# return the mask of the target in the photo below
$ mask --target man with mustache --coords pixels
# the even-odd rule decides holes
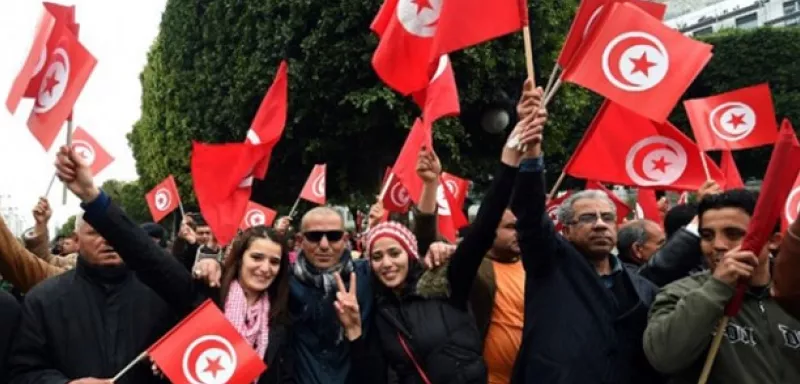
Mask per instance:
[[[117,228],[113,220],[125,220],[117,214],[105,212],[111,205],[109,196],[94,186],[90,169],[69,147],[63,146],[58,153],[57,175],[72,192],[80,198],[85,212],[77,217],[75,226],[79,245],[79,254],[75,268],[41,282],[28,292],[24,300],[20,324],[9,354],[10,384],[38,383],[107,384],[113,376],[177,323],[177,317],[171,308],[153,291],[137,279],[134,273],[128,270],[119,256],[93,227]],[[139,364],[115,383],[159,383],[163,381],[152,374],[148,364]]]

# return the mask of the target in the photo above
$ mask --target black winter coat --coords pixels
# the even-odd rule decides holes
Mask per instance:
[[[90,265],[79,256],[76,268],[41,282],[25,295],[19,330],[15,337],[9,359],[10,384],[64,383],[86,377],[111,378],[177,323],[178,317],[165,301],[143,283],[125,267],[105,268]],[[148,364],[140,363],[118,380],[117,384],[141,384],[166,382],[154,376]]]
[[[0,382],[8,382],[7,358],[11,346],[12,336],[16,333],[19,322],[20,312],[20,305],[16,298],[9,293],[4,291],[0,291]]]
[[[432,384],[454,384],[487,383],[487,373],[482,354],[482,340],[469,309],[468,301],[470,290],[482,260],[494,241],[497,226],[509,201],[518,169],[502,165],[484,199],[475,221],[446,266],[423,272],[418,262],[413,262],[406,283],[406,290],[399,296],[382,287],[377,296],[374,323],[384,357],[402,384],[422,383],[421,373],[401,344],[400,337],[404,340],[411,354]],[[424,255],[428,249],[425,243],[419,254]]]
[[[96,229],[121,256],[129,268],[134,271],[141,281],[164,299],[183,318],[206,300],[210,298],[223,310],[223,302],[218,289],[210,289],[202,283],[195,280],[180,261],[158,245],[142,230],[136,225],[114,204],[109,201],[104,210],[99,207],[87,207],[84,219]],[[260,377],[258,384],[291,383],[291,365],[287,352],[289,340],[288,325],[270,321],[269,344],[265,353],[264,360],[268,368]],[[99,200],[108,197],[100,196]]]
[[[642,338],[647,322],[647,314],[658,289],[650,282],[625,268],[620,273],[618,282],[632,297],[630,306],[622,307],[611,290],[605,286],[594,268],[574,246],[557,233],[545,210],[545,179],[542,171],[525,171],[518,175],[515,195],[511,207],[517,217],[517,229],[524,267],[526,271],[525,298],[525,318],[522,342],[512,378],[514,384],[540,383],[557,384],[617,384],[660,383],[663,379],[649,364],[644,354]]]

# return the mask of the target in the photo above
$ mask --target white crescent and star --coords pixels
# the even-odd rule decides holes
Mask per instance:
[[[325,182],[325,174],[324,172],[317,176],[317,177],[312,184],[312,192],[315,196],[320,197],[325,197],[325,189],[326,185]]]
[[[92,145],[86,141],[82,140],[72,140],[72,146],[73,150],[84,160],[90,165],[94,164],[96,157],[94,149]]]
[[[154,199],[154,204],[156,209],[160,211],[165,211],[171,204],[171,195],[168,189],[162,187],[155,192]]]
[[[665,77],[669,69],[669,55],[667,49],[659,39],[649,33],[638,31],[632,31],[623,33],[611,40],[604,50],[602,57],[602,70],[607,80],[616,87],[629,92],[637,92],[649,90],[659,84]]]
[[[635,184],[643,186],[670,185],[679,179],[686,170],[688,161],[685,149],[676,141],[670,138],[662,136],[651,136],[639,141],[632,146],[626,156],[626,173]]]
[[[266,217],[264,213],[257,209],[252,209],[247,212],[246,217],[246,222],[249,226],[253,227],[266,224]]]
[[[396,15],[398,20],[406,31],[414,36],[426,38],[434,36],[436,29],[442,6],[442,0],[399,0],[396,7]]]
[[[410,198],[408,192],[401,183],[394,183],[390,190],[390,198],[393,204],[398,207],[404,207],[408,205]]]
[[[184,352],[182,360],[182,366],[184,377],[192,384],[226,384],[232,377],[235,371],[237,364],[237,356],[235,350],[230,342],[226,339],[216,335],[205,335],[198,338],[191,343]]]
[[[59,47],[53,50],[52,60],[46,69],[40,85],[39,91],[33,109],[34,113],[45,113],[51,110],[61,99],[68,84],[70,72],[70,60],[67,52],[63,48]]]
[[[740,102],[726,102],[714,108],[709,115],[709,124],[714,134],[721,139],[727,141],[738,141],[748,136],[755,129],[757,116],[754,110],[747,104]]]
[[[795,187],[791,192],[788,197],[784,208],[784,212],[785,218],[789,224],[794,222],[797,218],[798,214],[800,211],[800,187]]]

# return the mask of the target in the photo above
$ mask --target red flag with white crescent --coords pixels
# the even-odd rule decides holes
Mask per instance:
[[[712,45],[696,41],[665,25],[659,20],[629,2],[610,4],[592,35],[575,54],[574,59],[565,68],[561,79],[583,86],[656,122],[665,122],[667,117],[687,88],[711,58]]]
[[[574,193],[571,191],[567,191],[559,196],[555,197],[547,202],[546,211],[549,217],[553,223],[556,231],[559,232],[563,229],[563,223],[560,223],[558,219],[558,212],[563,202],[570,197]]]
[[[387,175],[382,185],[383,187],[388,181],[389,185],[386,188],[386,192],[383,197],[383,203],[384,209],[388,212],[407,213],[411,205],[411,198],[409,192],[404,186],[401,180],[397,176],[393,174],[390,167],[387,171]]]
[[[442,117],[458,115],[460,111],[459,97],[454,73],[448,55],[442,55],[434,65],[435,70],[429,84],[425,89],[413,93],[412,98],[422,110],[422,115],[423,119],[431,124]]]
[[[166,178],[154,188],[146,194],[146,200],[154,222],[159,222],[166,216],[180,206],[180,198],[177,186],[173,176],[170,175]]]
[[[586,189],[594,189],[602,191],[611,199],[614,204],[616,208],[617,214],[617,223],[620,224],[622,223],[631,211],[631,209],[626,202],[621,199],[615,194],[600,183],[596,181],[589,180],[586,184]]]
[[[778,127],[774,112],[771,92],[767,83],[743,88],[709,97],[684,101],[684,106],[699,147],[704,150],[734,150],[756,147],[774,143],[778,136]]]
[[[301,192],[300,198],[323,206],[326,202],[326,164],[316,164],[312,170]]]
[[[446,179],[443,172],[437,191],[437,199],[438,231],[444,238],[453,243],[457,241],[458,230],[468,225],[468,221],[463,212],[463,205],[466,194],[466,188],[470,182],[449,174]]]
[[[277,216],[277,212],[274,210],[249,200],[240,227],[241,230],[245,230],[252,227],[259,226],[271,226]]]
[[[154,344],[147,349],[147,354],[171,382],[200,384],[213,383],[251,383],[267,368],[262,358],[239,333],[215,304],[209,299],[204,302]]]
[[[88,132],[81,127],[77,127],[72,136],[71,147],[90,167],[92,174],[96,176],[99,173],[114,161],[114,157],[109,154]]]
[[[247,133],[246,142],[255,145],[266,143],[270,144],[273,148],[279,141],[284,130],[288,107],[287,103],[288,93],[288,64],[283,60],[280,64],[272,84],[261,103],[257,112]],[[263,180],[266,175],[271,157],[271,148],[269,152],[256,166],[253,172],[253,176],[258,179]]]

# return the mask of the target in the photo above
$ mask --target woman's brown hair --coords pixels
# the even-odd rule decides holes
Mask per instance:
[[[274,280],[266,290],[270,301],[270,322],[288,323],[289,268],[290,269],[287,243],[283,237],[279,235],[271,228],[263,226],[255,226],[244,231],[235,238],[231,246],[231,251],[229,255],[223,262],[223,273],[220,292],[224,304],[232,281],[238,279],[244,254],[256,239],[266,239],[281,245],[281,259],[278,273]]]

